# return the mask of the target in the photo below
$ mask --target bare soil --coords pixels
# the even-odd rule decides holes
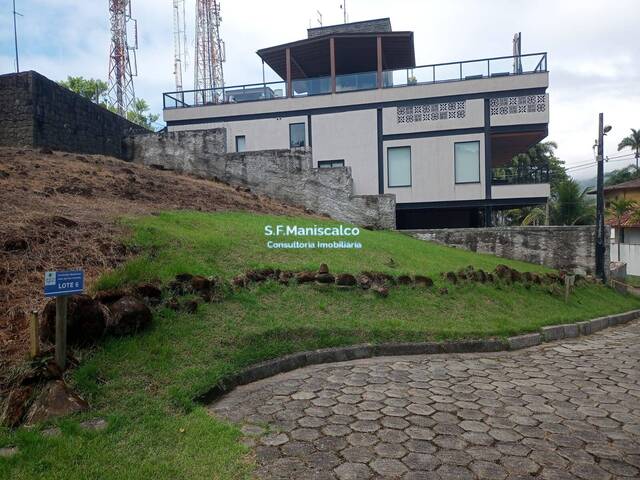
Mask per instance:
[[[82,155],[59,152],[48,153],[30,149],[0,148],[0,372],[25,357],[28,347],[27,316],[29,312],[42,309],[47,300],[43,296],[43,272],[48,270],[82,268],[89,284],[102,273],[117,266],[134,254],[122,241],[127,232],[118,220],[121,216],[148,214],[164,210],[245,211],[274,214],[305,215],[303,208],[282,204],[266,197],[238,190],[224,183],[149,168],[102,155]]]

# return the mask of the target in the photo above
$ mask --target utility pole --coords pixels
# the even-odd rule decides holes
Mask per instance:
[[[18,50],[17,27],[16,16],[22,16],[22,14],[18,13],[16,10],[15,0],[13,0],[13,16],[14,38],[15,51],[16,69],[16,73],[20,73],[19,60]]]
[[[596,216],[596,276],[602,279],[606,283],[605,253],[606,249],[605,244],[605,236],[604,213],[604,135],[611,130],[610,126],[604,127],[603,113],[599,113],[599,120],[597,150],[597,193]]]
[[[343,9],[343,23],[347,24],[347,15],[346,4],[346,0],[343,0],[343,4],[341,5],[341,9]]]

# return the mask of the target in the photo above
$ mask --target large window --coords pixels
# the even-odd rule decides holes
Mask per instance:
[[[480,141],[472,141],[470,142],[458,142],[454,144],[455,170],[455,183],[461,184],[464,183],[480,183]]]
[[[389,147],[387,150],[387,155],[388,187],[407,187],[411,186],[411,148],[407,146],[405,147]]]
[[[343,167],[345,166],[344,161],[345,160],[326,160],[322,161],[318,161],[318,168],[336,168]]]
[[[246,137],[243,135],[239,136],[235,136],[235,144],[236,152],[244,152],[246,149]]]
[[[294,123],[289,125],[290,143],[290,148],[305,147],[305,123]]]

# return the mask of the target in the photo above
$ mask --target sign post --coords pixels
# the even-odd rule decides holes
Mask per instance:
[[[77,293],[82,293],[84,290],[84,276],[83,271],[63,271],[61,272],[46,272],[45,277],[44,292],[46,297],[56,297],[56,303],[55,351],[55,360],[60,369],[65,370],[66,362],[67,324],[68,296]]]

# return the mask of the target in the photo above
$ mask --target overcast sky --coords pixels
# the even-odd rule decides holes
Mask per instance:
[[[522,31],[523,53],[549,52],[550,88],[550,139],[559,143],[558,154],[570,167],[593,160],[592,146],[597,134],[597,113],[604,112],[605,122],[614,126],[605,144],[606,154],[615,157],[618,143],[632,128],[640,128],[640,1],[635,0],[397,0],[346,0],[349,22],[389,16],[395,30],[414,30],[417,65],[511,54],[511,40],[514,32]],[[108,72],[109,34],[108,0],[16,0],[17,10],[25,16],[17,18],[21,70],[35,70],[57,81],[70,75],[107,79]],[[310,23],[317,27],[317,9],[322,13],[324,26],[342,22],[341,0],[222,0],[222,33],[226,46],[225,80],[227,85],[261,82],[261,63],[255,53],[257,49],[304,38]],[[147,100],[155,111],[160,113],[163,91],[174,91],[172,0],[132,0],[133,14],[139,25],[138,76],[135,80],[136,93]],[[0,73],[15,71],[11,0],[0,0]],[[191,61],[193,54],[195,0],[187,0],[188,38]],[[593,176],[595,165],[573,171],[577,177]],[[193,69],[191,64],[185,75],[185,88],[192,88]],[[607,164],[607,171],[625,166],[626,160]]]

